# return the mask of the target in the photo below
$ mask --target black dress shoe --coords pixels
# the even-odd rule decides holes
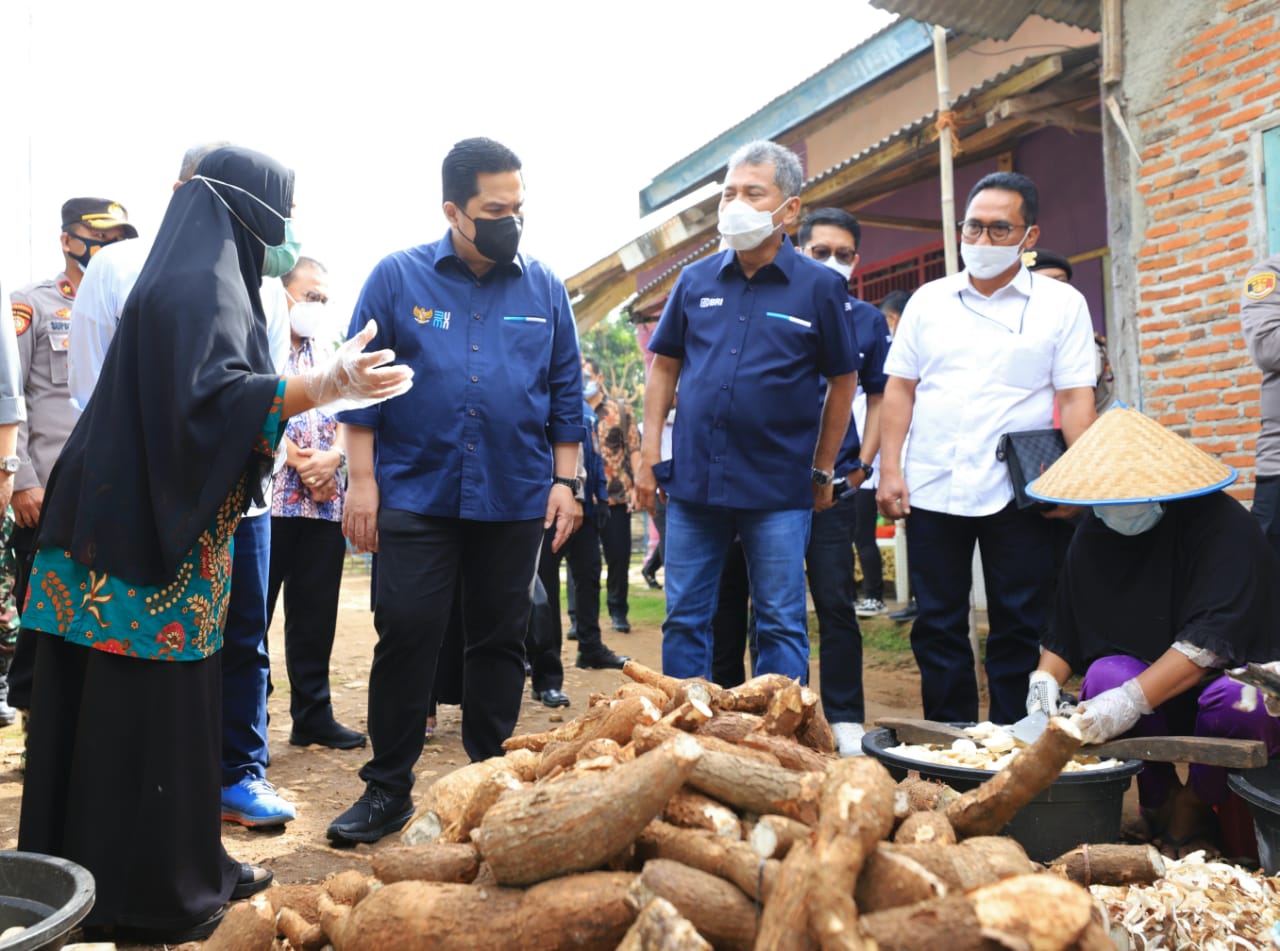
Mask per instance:
[[[370,783],[358,801],[331,823],[327,831],[328,838],[335,844],[354,843],[372,843],[391,833],[399,831],[410,821],[414,811],[412,800],[408,795],[396,796],[380,786]]]
[[[620,633],[629,633],[631,630],[631,626],[625,617],[612,616],[611,618],[613,629]]]
[[[539,691],[535,689],[532,692],[533,697],[545,706],[554,708],[559,707],[566,707],[570,705],[570,700],[567,695],[560,690],[555,688],[550,688],[545,690]]]
[[[318,745],[333,749],[346,750],[366,747],[368,737],[363,733],[334,722],[330,727],[320,731],[312,731],[301,729],[296,726],[292,729],[289,739],[290,745],[297,746]]]
[[[649,588],[655,590],[659,590],[663,587],[656,577],[656,573],[642,570],[642,576]]]
[[[618,655],[609,649],[600,652],[586,653],[579,653],[576,660],[576,667],[583,669],[622,669],[624,665],[630,658]]]
[[[908,602],[902,609],[890,613],[887,617],[896,622],[902,622],[914,620],[918,613],[918,607],[915,599],[911,598]]]
[[[267,888],[273,880],[273,873],[268,869],[243,862],[240,866],[238,880],[232,891],[230,896],[232,900],[239,900],[247,898]]]
[[[571,626],[565,635],[567,640],[576,641],[578,637],[576,626]]]

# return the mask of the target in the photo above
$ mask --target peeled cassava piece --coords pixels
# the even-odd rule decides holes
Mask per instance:
[[[663,811],[671,797],[684,783],[703,750],[690,736],[683,735],[636,759],[601,773],[513,791],[504,796],[490,809],[472,837],[500,884],[529,884],[573,872],[595,869],[632,843],[649,822]]]

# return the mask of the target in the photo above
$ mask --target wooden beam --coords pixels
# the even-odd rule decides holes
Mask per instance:
[[[1121,0],[1102,0],[1102,51],[1103,57],[1100,80],[1103,85],[1119,83],[1123,78],[1123,21]]]
[[[1101,134],[1101,122],[1099,118],[1062,108],[1053,108],[1040,111],[1029,118],[1042,125],[1052,125],[1074,131],[1080,131]]]
[[[1098,92],[1096,82],[1085,86],[1057,87],[1002,100],[986,113],[986,124],[989,126],[1000,120],[1082,100],[1097,100]]]
[[[607,316],[607,314],[634,295],[636,289],[634,275],[629,274],[617,281],[609,284],[578,303],[574,308],[575,321],[580,332],[585,332]]]
[[[942,230],[942,223],[940,219],[929,219],[873,214],[856,216],[862,226],[871,226],[893,230],[936,232]]]
[[[616,272],[620,273],[623,269],[618,253],[615,252],[566,280],[565,284],[571,296],[581,293],[588,293],[594,285]]]

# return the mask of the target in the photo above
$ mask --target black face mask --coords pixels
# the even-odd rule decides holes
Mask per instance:
[[[67,231],[68,236],[83,242],[85,249],[82,254],[75,254],[68,252],[69,256],[79,264],[82,270],[87,269],[91,258],[102,247],[115,242],[111,241],[102,241],[81,236]]]
[[[509,264],[515,259],[522,233],[523,219],[518,216],[512,216],[496,219],[483,218],[475,219],[460,211],[475,227],[475,237],[471,241],[478,252],[486,258],[498,264]]]

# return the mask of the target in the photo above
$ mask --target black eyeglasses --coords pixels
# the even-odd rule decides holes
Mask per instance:
[[[986,224],[973,218],[956,223],[963,237],[972,241],[979,240],[985,231],[993,242],[998,243],[1008,239],[1015,229],[1026,229],[1028,225],[1014,225],[1008,222],[1000,221]]]
[[[852,265],[857,257],[857,250],[842,248],[835,250],[821,244],[809,245],[807,249],[812,258],[818,261],[825,261],[834,254],[838,262],[845,265]]]

